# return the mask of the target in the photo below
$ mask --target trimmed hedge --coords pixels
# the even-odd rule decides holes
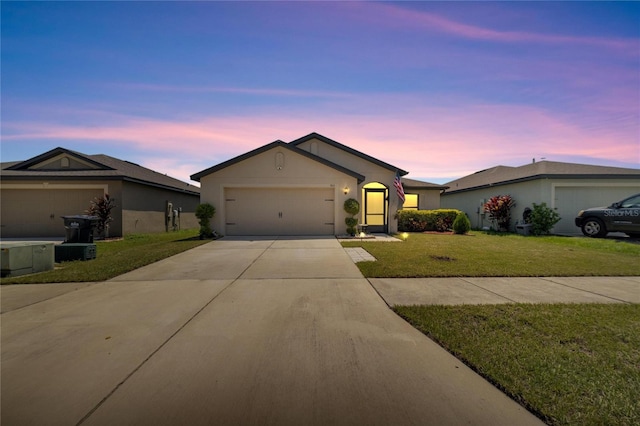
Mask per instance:
[[[414,232],[435,231],[444,232],[451,229],[454,221],[457,216],[464,213],[456,209],[438,209],[436,210],[401,210],[397,211],[398,229],[401,232]]]

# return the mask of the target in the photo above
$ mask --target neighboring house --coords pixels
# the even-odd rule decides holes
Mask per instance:
[[[182,229],[198,227],[194,212],[199,202],[199,188],[127,161],[120,160],[106,155],[88,155],[62,148],[57,148],[23,162],[2,163],[0,174],[0,195],[1,199],[0,234],[2,238],[49,237],[65,237],[64,223],[60,216],[84,214],[95,197],[102,197],[108,193],[117,206],[112,213],[114,220],[109,227],[109,237],[116,237],[132,233],[161,232],[173,228],[173,210],[181,209],[179,221]]]
[[[511,225],[513,231],[516,221],[522,221],[522,216],[525,208],[532,208],[533,203],[540,204],[544,202],[549,207],[555,209],[561,218],[552,231],[558,234],[581,234],[580,229],[574,225],[574,218],[580,210],[592,207],[608,205],[640,191],[640,169],[609,167],[546,161],[541,161],[518,167],[496,166],[450,182],[446,184],[449,188],[442,195],[441,202],[443,207],[460,209],[468,214],[473,227],[480,228],[491,225],[488,215],[483,214],[483,205],[490,197],[498,195],[511,195],[517,204],[511,211]]]
[[[393,184],[396,173],[403,177],[407,172],[316,133],[312,133],[289,143],[279,140],[192,175],[192,179],[201,183],[201,201],[211,203],[217,209],[212,224],[215,230],[225,235],[337,235],[346,233],[344,202],[351,197],[360,201],[359,223],[368,225],[368,232],[397,232],[397,222],[394,218],[396,211],[402,207]],[[406,179],[407,185],[405,191],[411,195],[407,199],[414,208],[416,204],[421,208],[439,208],[440,191],[446,187]]]

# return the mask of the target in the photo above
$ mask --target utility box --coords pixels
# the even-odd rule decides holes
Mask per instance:
[[[47,271],[54,268],[54,242],[0,242],[1,264],[1,276],[15,276]]]
[[[518,234],[526,236],[531,235],[531,230],[532,226],[533,225],[524,223],[522,224],[517,224],[516,227],[516,231]]]
[[[91,243],[66,243],[55,246],[55,261],[58,262],[78,260],[90,260],[96,258],[96,245]]]

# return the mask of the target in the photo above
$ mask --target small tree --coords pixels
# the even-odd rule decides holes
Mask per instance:
[[[115,201],[110,198],[109,194],[106,194],[102,197],[95,197],[90,203],[89,209],[85,211],[89,215],[98,217],[96,228],[98,234],[106,237],[106,231],[108,228],[108,224],[113,221],[113,217],[111,216],[111,212],[116,206]]]
[[[484,205],[484,211],[489,214],[490,219],[494,222],[498,230],[502,230],[506,231],[509,229],[511,216],[510,213],[511,208],[515,206],[515,200],[509,195],[499,195],[490,198]]]
[[[452,227],[455,234],[465,234],[469,232],[471,228],[470,220],[464,212],[460,212],[456,217],[453,223]]]
[[[555,210],[550,208],[544,202],[539,205],[533,203],[533,209],[530,216],[530,220],[532,227],[530,232],[534,235],[547,235],[557,222],[561,220],[561,218]]]
[[[345,223],[347,226],[347,233],[354,236],[356,232],[357,220],[354,216],[358,214],[360,210],[360,206],[358,201],[352,198],[345,200],[344,206],[344,210],[352,217],[348,217],[345,219]]]
[[[210,221],[213,217],[215,213],[215,207],[208,203],[201,203],[196,207],[195,215],[199,220],[198,222],[200,226],[200,238],[207,238],[211,236],[213,232],[211,228]]]

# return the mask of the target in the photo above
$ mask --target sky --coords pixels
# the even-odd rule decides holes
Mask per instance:
[[[408,177],[441,184],[496,165],[519,166],[541,160],[640,168],[640,2],[356,2],[152,2],[1,2],[1,161],[25,160],[59,146],[87,154],[105,154],[135,163],[188,182],[193,174],[276,140],[289,142],[314,131],[409,172]]]

